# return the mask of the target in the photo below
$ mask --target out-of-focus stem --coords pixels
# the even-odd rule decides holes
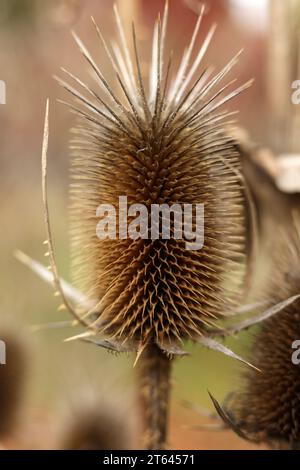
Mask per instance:
[[[170,392],[170,381],[171,361],[155,344],[149,344],[143,352],[138,365],[138,377],[139,395],[141,408],[143,431],[143,447],[148,450],[166,449],[168,421],[169,400]]]
[[[269,137],[272,147],[277,152],[287,151],[290,132],[291,102],[291,85],[292,81],[291,74],[292,67],[291,38],[291,29],[290,25],[291,17],[291,4],[290,0],[271,0],[269,3],[270,7],[269,14],[269,28],[267,58],[267,69],[266,86],[268,99],[269,117]]]

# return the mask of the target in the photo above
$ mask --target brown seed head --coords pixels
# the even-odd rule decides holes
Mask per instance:
[[[264,443],[276,448],[296,449],[300,447],[300,366],[293,359],[293,352],[298,357],[294,342],[300,339],[300,301],[296,299],[273,317],[263,322],[252,343],[249,361],[261,371],[247,370],[243,376],[243,384],[241,390],[233,395],[224,408],[230,417],[235,431],[252,441]],[[273,266],[271,283],[268,289],[268,297],[271,306],[288,298],[299,294],[300,282],[299,262],[300,258],[299,247],[299,223],[296,223],[293,232],[281,238],[281,246],[278,252],[273,252]]]
[[[27,366],[27,362],[26,358],[27,352],[22,340],[15,331],[8,327],[2,325],[0,329],[0,339],[5,345],[5,364],[0,364],[0,401],[1,405],[0,412],[0,438],[5,437],[14,430],[24,392],[24,383]]]
[[[225,131],[230,113],[218,111],[219,107],[248,87],[249,83],[226,95],[225,91],[232,81],[224,86],[218,85],[236,62],[237,55],[217,74],[210,79],[207,69],[199,76],[197,70],[213,33],[213,27],[192,63],[191,58],[203,11],[197,23],[193,37],[177,72],[171,82],[170,63],[164,67],[164,49],[168,9],[167,3],[162,23],[158,20],[154,29],[151,73],[149,89],[145,85],[142,75],[134,27],[133,30],[134,60],[131,57],[117,10],[116,14],[121,43],[113,52],[105,42],[97,25],[96,30],[111,61],[119,86],[116,90],[111,87],[80,40],[75,36],[76,41],[96,76],[99,85],[94,89],[89,88],[80,80],[69,74],[83,89],[85,96],[64,82],[60,82],[84,107],[71,106],[81,117],[81,123],[76,129],[72,149],[73,153],[71,194],[72,240],[76,278],[95,306],[84,317],[88,324],[103,336],[134,350],[152,340],[164,349],[170,350],[171,346],[185,339],[197,339],[208,331],[215,321],[226,315],[231,309],[242,280],[241,263],[245,249],[244,191],[239,173],[240,163],[235,143]],[[96,229],[99,218],[96,214],[98,204],[109,204],[118,209],[119,196],[127,197],[127,204],[144,204],[150,214],[152,204],[178,204],[181,209],[187,204],[204,204],[204,245],[202,249],[192,250],[186,248],[186,239],[176,239],[172,227],[170,239],[120,239],[118,228],[116,239],[98,240]],[[134,217],[128,217],[127,223],[131,223]],[[117,228],[120,219],[117,212]]]

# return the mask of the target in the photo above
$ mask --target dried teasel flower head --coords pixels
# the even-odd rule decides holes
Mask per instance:
[[[59,448],[67,450],[116,450],[127,449],[132,446],[132,432],[130,428],[130,420],[120,405],[114,401],[110,401],[105,397],[101,397],[101,400],[92,398],[90,393],[82,393],[77,395],[77,399],[72,401],[72,405],[65,417],[65,421],[61,429],[59,443]]]
[[[270,303],[279,302],[283,305],[280,312],[263,322],[259,330],[255,335],[252,344],[249,359],[260,371],[248,370],[243,373],[241,388],[226,400],[223,409],[213,400],[218,411],[223,419],[237,434],[246,439],[259,443],[263,443],[273,448],[286,449],[300,449],[300,376],[299,372],[300,328],[300,273],[299,269],[300,251],[300,226],[298,217],[291,231],[285,232],[281,238],[281,248],[273,256],[274,266],[272,280],[266,292]],[[285,300],[289,297],[294,301]]]
[[[59,78],[61,83],[81,105],[68,104],[80,116],[81,122],[76,129],[72,146],[73,152],[71,193],[72,243],[76,280],[90,300],[92,308],[81,317],[86,326],[111,342],[129,350],[137,350],[152,342],[171,354],[183,339],[200,340],[231,308],[241,284],[240,268],[245,249],[244,190],[239,170],[239,155],[234,142],[225,131],[230,113],[218,109],[249,86],[249,82],[227,93],[234,80],[226,84],[220,84],[238,60],[238,54],[219,72],[210,78],[211,70],[198,71],[203,57],[212,38],[215,27],[210,30],[195,58],[191,61],[203,13],[202,9],[189,45],[184,54],[177,73],[171,79],[171,60],[165,61],[165,41],[167,28],[168,6],[166,2],[163,20],[158,19],[154,27],[150,80],[147,88],[142,73],[135,30],[133,25],[133,54],[131,54],[117,9],[115,8],[120,43],[111,47],[106,43],[98,26],[94,23],[99,38],[110,60],[118,85],[116,89],[109,83],[80,39],[74,34],[75,40],[93,72],[97,82],[94,88],[86,85],[82,80],[67,72],[76,85],[76,89]],[[118,210],[120,197],[126,197],[128,206],[142,203],[150,213],[152,204],[176,204],[183,208],[184,204],[204,204],[204,246],[197,250],[186,249],[186,240],[177,239],[172,231],[170,239],[151,239],[148,231],[146,237],[134,239],[123,237],[119,225],[121,217],[117,213],[117,228],[116,239],[98,240],[96,229],[98,223],[97,210],[99,204],[111,205]]]
[[[168,15],[168,1],[161,21],[158,17],[153,34],[152,61],[148,87],[143,77],[134,25],[132,29],[133,50],[131,54],[117,7],[115,11],[120,43],[108,46],[97,24],[93,21],[99,39],[110,61],[118,87],[112,86],[75,32],[74,37],[96,80],[94,88],[63,69],[76,87],[58,78],[61,85],[73,95],[75,103],[66,103],[81,119],[74,132],[71,195],[72,243],[76,281],[81,287],[83,295],[59,279],[56,266],[49,220],[46,184],[49,123],[47,106],[42,156],[43,195],[48,251],[52,275],[36,262],[19,252],[15,255],[47,281],[53,282],[66,307],[87,331],[70,339],[84,339],[118,352],[137,351],[136,362],[141,357],[138,380],[144,423],[144,446],[148,449],[166,448],[170,383],[170,357],[186,354],[181,348],[183,340],[192,340],[241,360],[236,354],[214,340],[211,335],[226,331],[216,322],[231,314],[239,296],[247,284],[249,271],[245,267],[246,200],[253,220],[251,199],[240,170],[240,155],[234,140],[227,131],[230,113],[218,109],[251,85],[251,81],[232,91],[227,91],[236,80],[223,84],[223,80],[238,60],[239,53],[214,76],[209,68],[199,74],[199,67],[213,35],[215,27],[210,30],[193,61],[194,49],[204,11],[203,7],[177,73],[171,78],[171,58],[165,63],[165,45]],[[113,231],[108,224],[108,233],[99,238],[98,227],[103,227],[103,208],[115,217]],[[166,234],[163,210],[174,213]],[[190,211],[186,214],[186,206],[192,209],[201,205],[200,220]],[[191,238],[200,235],[200,244],[191,246]],[[153,225],[152,208],[160,209]],[[189,226],[185,232],[185,216]],[[70,299],[76,302],[76,308],[71,305]],[[99,223],[99,206],[102,217]],[[98,334],[95,342],[91,337]]]
[[[11,327],[7,324],[2,322],[0,329],[0,338],[1,342],[0,347],[1,354],[0,373],[0,401],[1,405],[0,416],[0,439],[7,437],[10,433],[14,432],[19,416],[21,404],[24,393],[24,385],[26,377],[27,367],[27,350],[26,345],[22,338],[15,329]]]

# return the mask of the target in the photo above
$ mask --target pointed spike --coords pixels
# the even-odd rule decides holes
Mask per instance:
[[[135,78],[133,65],[130,54],[129,49],[124,30],[123,26],[118,9],[117,5],[115,3],[113,7],[116,19],[119,34],[122,46],[125,59],[125,62],[128,74],[132,82],[132,89],[134,90],[136,87],[136,82]]]
[[[133,366],[133,368],[135,368],[144,350],[147,345],[147,343],[143,343],[145,344],[141,345],[137,352],[137,353]]]
[[[143,108],[144,112],[146,118],[150,120],[151,119],[151,115],[148,104],[142,76],[141,68],[138,50],[137,45],[137,41],[136,37],[135,26],[133,22],[132,23],[132,33],[133,41],[135,56],[137,72],[138,77],[139,89],[141,95]]]
[[[197,342],[208,348],[218,352],[220,352],[247,365],[248,366],[260,372],[260,370],[256,367],[241,357],[225,346],[209,337],[203,337],[205,336],[202,337],[197,339]]]
[[[109,340],[104,339],[102,340],[92,340],[87,338],[83,338],[82,341],[93,344],[99,347],[118,353],[129,352],[129,349],[121,346],[119,344],[115,344],[115,343]]]
[[[242,430],[233,420],[228,414],[221,406],[218,402],[208,390],[208,393],[211,399],[217,413],[224,423],[231,429],[240,437],[246,440],[251,440],[248,435],[245,434]]]
[[[63,340],[63,342],[70,342],[86,338],[88,338],[95,335],[95,332],[92,331],[88,331],[71,337],[69,337]]]
[[[204,42],[203,42],[196,58],[187,76],[183,82],[181,87],[180,87],[176,96],[176,101],[178,102],[183,95],[190,83],[200,64],[208,49],[212,39],[215,33],[217,26],[216,24],[213,24],[205,38]]]
[[[292,296],[285,300],[273,306],[253,317],[245,320],[228,328],[228,333],[232,335],[240,332],[246,330],[251,327],[258,324],[279,313],[291,304],[300,298],[300,294]]]
[[[193,51],[195,43],[203,16],[204,12],[204,5],[202,5],[201,11],[196,23],[192,36],[190,43],[186,52],[183,56],[183,58],[179,67],[178,73],[169,96],[169,100],[172,102],[180,90],[184,82],[184,78],[190,61],[191,55]]]
[[[120,109],[124,110],[124,108],[122,104],[116,96],[113,91],[111,87],[106,80],[98,67],[96,63],[85,46],[81,40],[74,31],[72,31],[72,35],[80,50],[83,55],[90,65],[107,92]]]

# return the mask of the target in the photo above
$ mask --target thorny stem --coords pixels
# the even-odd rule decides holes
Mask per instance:
[[[139,395],[141,410],[143,429],[143,445],[144,449],[151,450],[165,449],[167,438],[170,388],[171,361],[155,344],[149,344],[144,350],[138,364],[138,375]]]

